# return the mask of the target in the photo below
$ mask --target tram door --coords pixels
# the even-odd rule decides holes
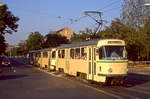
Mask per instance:
[[[89,65],[88,63],[89,69],[87,70],[89,70],[88,74],[89,72],[89,80],[93,80],[97,78],[95,78],[96,74],[96,62],[95,49],[94,47],[90,47],[89,50],[89,58],[88,56],[89,60],[88,58],[89,62]]]
[[[70,52],[69,54],[69,49],[66,49],[65,52],[65,64],[66,68],[65,66],[66,70],[65,73],[69,73],[70,63],[69,62],[69,58]]]

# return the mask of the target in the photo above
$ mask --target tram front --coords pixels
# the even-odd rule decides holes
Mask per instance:
[[[105,81],[105,82],[113,84],[119,84],[117,83],[121,84],[123,83],[127,75],[127,61],[128,63],[127,56],[125,46],[125,42],[122,40],[103,40],[98,43],[97,56],[98,56],[97,59],[97,66],[99,66],[99,71],[98,76],[104,76],[106,78]]]

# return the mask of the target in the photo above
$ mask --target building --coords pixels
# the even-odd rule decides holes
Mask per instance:
[[[64,28],[57,31],[56,30],[56,34],[64,36],[68,39],[70,40],[73,35],[74,32],[70,29],[68,27],[64,27]]]

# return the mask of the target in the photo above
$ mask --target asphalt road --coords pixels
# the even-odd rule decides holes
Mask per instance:
[[[26,64],[23,62],[13,59],[12,61],[13,65],[13,69],[4,68],[5,70],[1,76],[0,79],[0,99],[101,99],[117,99],[115,98],[124,99],[150,99],[150,76],[147,75],[135,74],[130,73],[126,82],[125,85],[121,86],[103,86],[92,84],[86,84],[76,80],[72,79],[65,79],[59,75],[53,76],[51,72],[47,72],[44,70],[38,70],[38,69]]]

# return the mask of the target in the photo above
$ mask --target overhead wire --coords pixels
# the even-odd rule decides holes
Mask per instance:
[[[98,10],[99,11],[99,10],[103,10],[103,9],[107,8],[115,4],[119,3],[120,0],[117,0],[103,7]],[[74,20],[74,22],[72,22],[71,26],[73,23],[78,22],[82,19],[86,18],[87,16],[86,15],[82,16],[77,19]],[[113,9],[114,9],[113,7],[112,9],[104,10],[103,12],[107,12]],[[115,7],[116,8],[116,7]],[[118,8],[118,7],[117,7]]]

